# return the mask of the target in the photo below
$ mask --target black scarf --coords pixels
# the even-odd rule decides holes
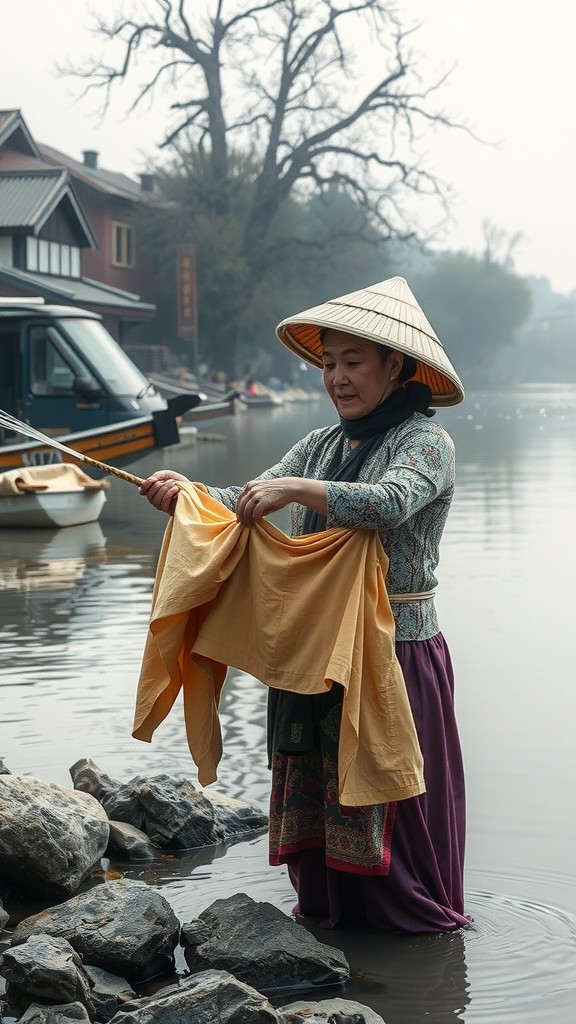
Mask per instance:
[[[381,445],[385,434],[417,412],[430,416],[434,415],[434,410],[430,409],[431,392],[427,385],[410,380],[406,385],[396,390],[367,415],[355,420],[350,420],[340,417],[342,437],[335,453],[322,478],[328,480],[352,482],[357,480],[361,468],[369,456]],[[269,689],[268,696],[267,731],[269,768],[275,751],[289,754],[302,753],[312,748],[324,704],[323,695],[305,695],[283,690]],[[303,534],[318,532],[326,527],[326,517],[307,508],[303,520]],[[349,454],[347,458],[343,459],[345,439],[362,441]]]
[[[405,386],[397,389],[367,415],[351,421],[340,416],[340,423],[343,436],[331,461],[323,475],[323,479],[350,482],[357,481],[360,470],[366,460],[381,444],[384,436],[390,429],[406,420],[416,412],[421,412],[429,416],[434,415],[434,410],[430,409],[431,392],[427,385],[414,381],[409,381]],[[307,508],[303,520],[303,534],[317,532],[325,528],[326,521],[325,517]],[[359,444],[343,459],[345,439],[352,440],[361,440]]]

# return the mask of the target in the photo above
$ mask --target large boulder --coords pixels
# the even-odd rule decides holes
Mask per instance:
[[[139,801],[138,790],[140,781],[138,777],[126,783],[122,783],[106,774],[90,759],[82,758],[70,767],[70,774],[75,789],[88,793],[96,799],[102,806],[110,819],[130,824],[144,832],[144,813]]]
[[[268,815],[255,805],[230,798],[217,792],[197,790],[191,781],[162,774],[148,778],[137,776],[125,783],[120,782],[105,774],[91,759],[82,759],[69,768],[75,788],[91,795],[98,800],[112,821],[124,822],[144,832],[154,846],[164,849],[190,849],[227,842],[248,834],[260,832],[267,827]]]
[[[136,994],[126,980],[110,973],[101,968],[90,965],[85,965],[85,971],[91,986],[90,997],[96,1011],[96,1022],[108,1022],[121,1007],[128,1001],[136,998]]]
[[[19,1020],[19,1024],[79,1024],[88,1024],[90,1018],[85,1007],[80,1003],[76,1003],[47,1006],[35,1004],[31,1005]]]
[[[152,996],[142,998],[126,1004],[112,1019],[111,1024],[212,1024],[278,1024],[278,1017],[269,1002],[263,995],[224,971],[208,970],[185,979],[179,984],[162,989]]]
[[[383,1018],[369,1007],[352,1000],[338,997],[317,1002],[301,999],[277,1009],[278,1024],[385,1024]]]
[[[133,980],[147,978],[173,968],[175,948],[178,944],[180,925],[168,902],[146,883],[121,879],[102,884],[76,896],[64,903],[27,918],[18,924],[12,936],[12,946],[26,941],[32,934],[43,933],[66,938],[87,964],[101,967],[114,974]]]
[[[181,939],[187,963],[193,971],[210,968],[228,971],[240,980],[262,992],[280,991],[303,985],[338,984],[349,978],[349,966],[343,951],[319,942],[302,926],[269,903],[258,903],[245,894],[237,894],[229,898],[218,900],[200,914],[198,920],[182,926]]]
[[[59,1004],[81,1002],[92,1019],[96,1015],[90,996],[90,982],[85,972],[81,958],[66,939],[37,933],[30,937],[28,941],[20,946],[5,951],[0,967],[0,972],[7,980],[6,994],[9,1005],[20,1014],[35,1002]]]
[[[385,1024],[381,1017],[368,1008],[356,1002],[338,998],[320,1002],[300,1001],[275,1010],[264,995],[227,972],[219,970],[207,970],[181,980],[179,984],[168,986],[152,995],[128,1002],[112,1019],[110,1024],[307,1024]]]
[[[6,774],[0,776],[0,875],[24,889],[39,893],[45,897],[65,898],[75,893],[83,881],[100,861],[108,845],[109,827],[107,816],[97,801],[87,793],[73,791],[58,785],[32,778]]]

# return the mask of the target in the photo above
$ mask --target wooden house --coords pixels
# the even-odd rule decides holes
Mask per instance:
[[[151,175],[143,175],[139,184],[125,175],[98,168],[98,154],[93,150],[84,151],[81,162],[33,139],[19,110],[0,110],[0,296],[42,296],[47,302],[84,307],[101,315],[107,328],[124,348],[141,341],[154,341],[154,321],[160,278],[151,258],[139,249],[134,215],[139,205],[156,202]]]

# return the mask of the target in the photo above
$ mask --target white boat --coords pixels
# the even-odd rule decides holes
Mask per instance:
[[[85,474],[79,467],[69,463],[51,463],[46,465],[25,467],[0,474],[0,528],[61,528],[96,522],[106,501],[106,490],[109,486],[108,480],[94,480]]]

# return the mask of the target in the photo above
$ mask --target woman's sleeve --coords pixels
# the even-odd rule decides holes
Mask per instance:
[[[360,529],[374,529],[383,531],[397,527],[442,494],[451,492],[454,482],[454,447],[451,439],[442,428],[425,424],[413,429],[401,438],[380,478],[370,483],[361,482],[347,483],[335,481],[327,481],[327,528],[339,526]]]
[[[304,476],[307,462],[306,454],[308,450],[310,434],[296,443],[282,458],[278,463],[266,470],[254,479],[261,480],[268,480],[288,476]],[[234,511],[238,497],[244,485],[233,485],[225,488],[219,488],[210,486],[207,488],[212,497],[219,501],[230,510]]]

